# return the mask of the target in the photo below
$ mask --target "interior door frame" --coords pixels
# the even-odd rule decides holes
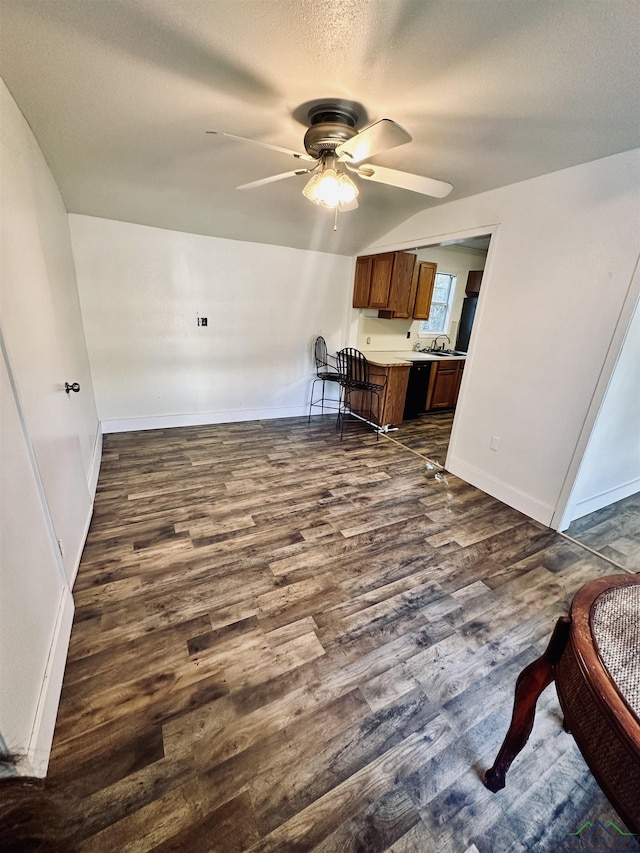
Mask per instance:
[[[550,525],[554,529],[560,531],[566,530],[571,523],[577,500],[575,490],[581,465],[622,349],[623,344],[640,298],[640,256],[639,256],[610,342],[604,362],[601,368],[581,430],[573,452]]]
[[[497,245],[500,223],[491,223],[486,225],[443,234],[394,243],[383,247],[379,246],[373,251],[368,251],[367,255],[392,251],[401,251],[445,247],[473,237],[489,236],[490,240],[486,257],[482,282],[482,287],[479,294],[474,324],[458,399],[460,406],[463,404],[473,367],[473,359],[474,343],[481,333],[482,320],[486,298],[483,298],[491,284],[491,273]],[[456,433],[456,423],[458,419],[458,405],[454,415],[445,465],[448,469],[451,452],[451,448],[454,442]]]

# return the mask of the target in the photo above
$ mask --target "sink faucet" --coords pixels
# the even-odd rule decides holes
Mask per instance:
[[[446,338],[447,342],[450,347],[450,339],[448,335],[444,334],[445,335],[439,335],[432,341],[431,348],[433,350],[437,350],[439,349],[443,351],[445,347],[444,341],[438,348],[437,341],[441,338]]]

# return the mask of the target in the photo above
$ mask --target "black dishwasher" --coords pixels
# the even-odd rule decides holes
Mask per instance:
[[[430,361],[422,361],[418,362],[414,362],[410,370],[405,402],[403,418],[405,420],[415,418],[426,411],[426,401],[431,369],[434,362]]]

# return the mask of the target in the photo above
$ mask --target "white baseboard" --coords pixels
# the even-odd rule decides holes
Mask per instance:
[[[57,617],[41,690],[34,723],[24,764],[21,763],[21,771],[40,777],[45,777],[49,761],[67,656],[74,613],[74,605],[70,591],[65,586],[60,600]]]
[[[102,441],[103,435],[101,425],[98,421],[98,423],[90,466],[88,474],[88,488],[92,503],[95,495],[100,468],[102,452]]]
[[[102,439],[103,435],[101,425],[98,424],[90,466],[87,479],[87,483],[90,499],[90,504],[89,508],[80,540],[77,552],[74,556],[73,567],[72,573],[68,580],[69,586],[72,590],[74,585],[92,518],[95,495],[100,468],[102,452]]]
[[[593,496],[577,502],[574,508],[571,521],[575,520],[640,492],[640,479],[633,480]]]
[[[68,579],[69,588],[72,590],[77,576],[82,555],[88,534],[92,518],[94,503],[93,498],[95,491],[92,495],[91,503],[89,508],[76,554],[74,555],[73,568],[71,575]]]
[[[308,412],[308,406],[288,406],[260,409],[250,409],[182,414],[165,415],[148,417],[102,420],[101,425],[103,434],[143,430],[162,429],[189,426],[196,426],[291,417],[307,416]]]
[[[447,458],[447,470],[474,486],[546,526],[550,526],[554,511],[552,506],[542,503],[533,497],[522,492],[512,486],[492,477],[457,458]]]

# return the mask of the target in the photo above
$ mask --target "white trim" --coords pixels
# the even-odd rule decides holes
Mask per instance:
[[[94,499],[99,475],[102,453],[102,442],[103,436],[100,422],[98,422],[92,455],[89,468],[87,482],[89,493],[92,503]]]
[[[100,423],[98,423],[94,445],[87,478],[87,485],[91,502],[89,508],[85,522],[83,531],[79,541],[78,550],[74,557],[73,564],[73,568],[68,583],[72,590],[76,579],[92,518],[93,514],[94,502],[101,462],[103,433]]]
[[[73,568],[68,582],[68,586],[72,590],[76,579],[89,530],[92,519],[94,505],[92,497],[82,533],[78,545],[78,549],[76,553],[72,564]]]
[[[188,426],[197,426],[258,420],[266,420],[279,418],[308,416],[308,406],[298,406],[275,407],[262,409],[250,409],[182,414],[163,415],[133,418],[102,420],[101,425],[103,434],[143,430],[161,429]]]
[[[499,242],[500,227],[494,224],[489,231],[478,230],[468,236],[480,236],[485,233],[489,233],[491,237],[485,261],[482,285],[478,298],[473,326],[474,332],[470,340],[449,440],[447,455],[445,462],[446,469],[451,471],[450,464],[459,464],[465,471],[474,472],[469,475],[488,483],[499,483],[501,491],[505,489],[525,498],[527,503],[532,499],[512,487],[508,487],[501,481],[495,480],[489,475],[462,462],[456,455],[460,425],[464,420],[465,416],[464,407],[467,394],[467,389],[473,381],[473,373],[475,361],[474,354],[476,343],[482,331],[484,312],[487,299],[486,294],[491,285],[491,277],[494,260]],[[505,503],[521,508],[520,502],[513,504],[510,499],[504,498]],[[479,480],[468,480],[484,490],[483,486],[478,485]],[[472,411],[468,418],[473,419]],[[495,494],[489,489],[489,494]],[[539,517],[531,513],[534,518]]]
[[[498,222],[482,226],[439,235],[435,235],[416,237],[411,240],[397,241],[384,245],[375,245],[375,248],[368,248],[359,254],[369,255],[390,251],[400,251],[406,249],[425,248],[436,247],[463,239],[479,236],[489,236],[494,237],[499,226]]]
[[[463,479],[467,482],[546,526],[550,525],[553,515],[553,506],[541,502],[529,495],[483,472],[455,457],[447,457],[446,464],[446,470]]]
[[[640,478],[615,487],[593,496],[577,502],[573,510],[573,516],[572,521],[582,517],[640,492]]]
[[[555,529],[559,531],[567,529],[574,518],[575,504],[573,497],[583,459],[605,397],[632,321],[635,309],[640,297],[640,256],[638,257],[610,344],[596,384],[591,399],[558,499],[551,525]]]
[[[65,587],[62,592],[51,644],[33,726],[25,759],[24,768],[27,773],[43,778],[47,771],[53,738],[74,614],[74,604],[70,591]]]

